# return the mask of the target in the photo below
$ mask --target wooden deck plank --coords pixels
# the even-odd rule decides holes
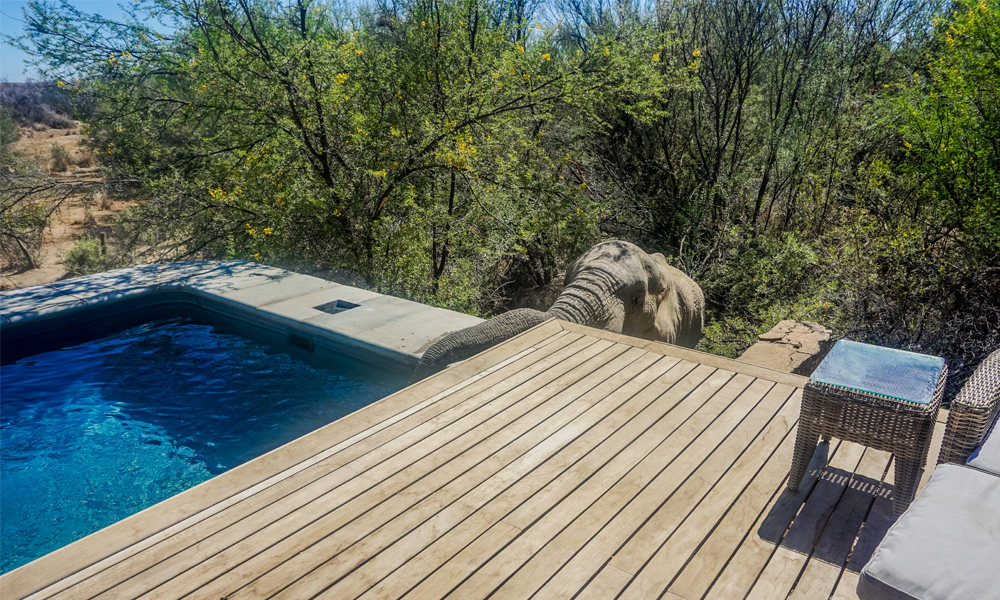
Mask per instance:
[[[753,524],[738,541],[738,548],[714,582],[709,582],[710,588],[704,597],[708,600],[727,600],[745,597],[770,559],[781,539],[800,510],[805,500],[811,493],[831,455],[835,455],[839,447],[821,441],[809,464],[799,490],[793,494],[785,487],[788,472],[774,491],[768,503],[761,511]]]
[[[623,424],[622,430],[616,432],[598,447],[589,452],[576,464],[569,465],[537,492],[525,500],[505,517],[506,521],[524,530],[564,497],[568,493],[584,482],[616,455],[621,449],[641,439],[647,444],[651,443],[649,436],[642,437],[651,425],[665,421],[660,427],[664,429],[680,424],[697,410],[707,397],[705,393],[709,387],[713,391],[719,389],[731,379],[732,373],[716,372],[712,367],[698,366],[688,375],[665,390],[649,389],[642,399],[650,401],[643,408],[641,416]],[[704,390],[690,402],[690,395],[700,389]],[[646,446],[637,446],[632,452],[641,453]],[[560,463],[553,463],[547,471],[561,467]]]
[[[776,370],[733,359],[663,342],[641,340],[618,333],[593,328],[564,321],[558,321],[559,325],[565,330],[617,342],[637,345],[648,351],[653,352],[735,373],[744,374],[778,383],[782,383],[796,387],[804,387],[809,377]]]
[[[465,460],[475,466],[433,492],[412,488],[399,493],[396,498],[410,505],[406,510],[389,513],[391,520],[366,515],[367,519],[386,523],[369,535],[347,528],[310,549],[308,554],[317,554],[325,563],[274,597],[279,598],[311,597],[320,592],[333,597],[354,597],[361,594],[419,551],[470,517],[478,506],[494,496],[546,458],[545,453],[536,451],[545,439],[558,433],[568,422],[588,408],[589,404],[573,402],[605,380],[612,369],[606,363],[578,383],[555,381],[547,392],[544,388],[535,394],[551,409],[560,411],[556,419],[548,419],[537,425],[542,415],[531,416],[524,425],[529,431],[515,441],[505,442],[516,429],[507,425],[497,432],[495,445],[508,444],[488,458],[471,453]],[[350,559],[344,559],[329,548],[336,538],[343,538],[345,544],[358,539],[350,548]],[[429,482],[425,485],[432,488],[442,482]],[[316,581],[326,582],[324,587],[317,589]],[[245,595],[241,593],[229,596],[235,600]],[[598,364],[607,362],[596,356],[594,362]],[[450,467],[441,478],[452,476]],[[549,444],[550,452],[555,452],[556,446]],[[296,561],[304,558],[307,552],[296,557]],[[464,468],[456,463],[454,470]],[[560,410],[569,405],[571,410]],[[349,573],[347,580],[339,581]]]
[[[571,410],[556,423],[539,432],[545,436],[507,466],[495,469],[495,473],[458,500],[459,505],[445,509],[451,511],[475,511],[513,486],[524,476],[561,449],[567,442],[602,421],[616,407],[611,403],[592,402],[596,397],[606,397],[617,383],[605,380],[601,384],[572,399]],[[390,593],[382,590],[396,589],[397,595],[401,594],[427,574],[496,523],[503,515],[479,511],[468,516],[468,522],[463,522],[453,531],[445,531],[433,536],[413,535],[413,530],[394,544],[400,546],[391,550],[398,554],[403,546],[408,548],[410,558],[404,564],[400,561],[383,566],[368,563],[357,573],[351,573],[350,580],[368,580],[368,588],[375,589],[377,594]],[[610,364],[602,367],[601,371],[616,370],[620,373],[632,372],[637,377],[651,381],[676,364],[675,360],[660,360],[647,353],[641,353],[641,358],[622,370]],[[380,555],[377,560],[384,564],[387,559]],[[381,574],[380,578],[372,581],[373,574]],[[649,368],[659,362],[655,369]]]
[[[669,382],[677,368],[664,374],[665,383],[658,380],[639,389],[623,389],[621,393],[628,400],[599,424],[563,447],[556,455],[481,509],[498,515],[506,521],[509,516],[526,510],[529,524],[542,515],[565,495],[617,455],[619,449],[640,437],[665,413],[676,423],[681,423],[699,404],[679,401],[711,379],[714,369],[683,362],[679,365],[685,373],[674,382]],[[500,554],[499,550],[482,557],[484,563]],[[462,583],[468,588],[476,588],[475,581]],[[478,574],[470,574],[471,578],[484,576],[481,569]],[[547,499],[542,504],[537,503],[539,497]],[[726,374],[716,386],[729,378]]]
[[[750,440],[735,439],[735,444],[724,443],[712,458],[717,460],[718,466],[707,463],[698,469],[699,477],[692,480],[699,492],[692,501],[682,501],[683,496],[672,497],[630,543],[634,550],[631,556],[620,551],[610,563],[628,571],[625,565],[636,564],[635,576],[622,597],[657,597],[667,589],[714,527],[760,468],[776,450],[788,446],[783,443],[797,418],[799,404],[788,401],[793,388],[775,386],[768,395],[773,401],[764,405],[768,409],[761,411],[773,418],[760,423],[753,423],[758,435]],[[776,415],[774,403],[780,406]],[[616,565],[619,558],[627,559]]]
[[[684,485],[691,491],[704,489],[708,477],[724,478],[736,460],[736,468],[746,466],[753,457],[764,458],[778,446],[797,416],[797,406],[789,405],[788,401],[792,390],[786,386],[774,386],[769,389],[759,388],[764,392],[758,406],[734,428],[733,435],[726,437],[707,437],[699,441],[708,448],[714,444],[707,459],[697,467],[697,479]],[[661,501],[663,505],[623,547],[618,548],[611,564],[626,572],[637,573],[650,559],[652,555],[672,534],[680,516],[671,514],[678,505],[669,498],[664,497]],[[755,380],[755,386],[769,386],[770,382]],[[741,455],[748,448],[753,451],[745,457]],[[776,428],[769,428],[773,421]]]
[[[846,488],[852,474],[862,458],[864,447],[850,443],[841,445],[824,471],[805,504],[772,556],[747,598],[754,600],[772,600],[787,597],[805,566],[810,553]]]
[[[465,379],[550,338],[565,336],[565,330],[553,320],[519,335],[502,345],[469,359],[462,369],[447,370],[387,397],[267,454],[121,521],[2,576],[2,585],[6,593],[14,597],[44,598],[86,579],[123,560],[145,547],[145,539],[166,537],[203,517],[202,513],[211,514],[216,505],[247,491],[273,477],[281,477],[282,471],[353,437],[365,434],[365,430],[397,415],[456,385],[462,385]]]
[[[874,500],[890,457],[889,453],[867,448],[831,518],[824,528],[803,572],[790,596],[794,600],[809,600],[815,598],[827,598],[832,595],[862,525]]]
[[[244,557],[249,538],[256,542],[263,536],[290,526],[302,525],[314,517],[311,509],[301,510],[304,506],[314,506],[332,493],[343,498],[351,498],[378,484],[386,475],[398,471],[430,450],[488,419],[502,404],[490,408],[490,401],[521,385],[535,386],[553,374],[544,375],[553,364],[558,365],[594,344],[585,338],[572,339],[568,336],[549,346],[550,352],[538,362],[514,363],[496,373],[498,380],[490,385],[488,379],[439,400],[421,423],[400,423],[400,428],[390,428],[388,435],[398,434],[389,440],[382,436],[370,443],[365,440],[346,447],[342,455],[336,455],[330,459],[335,468],[307,488],[267,506],[269,521],[259,518],[239,520],[219,534],[205,537],[189,548],[151,566],[135,561],[129,562],[144,567],[139,578],[127,579],[104,591],[112,597],[121,594],[131,597],[139,587],[148,589],[158,582],[172,580],[180,572],[191,578],[220,564],[207,559],[223,554],[216,561],[231,557],[239,563]],[[97,585],[99,581],[88,583],[88,587]],[[322,464],[313,468],[323,469],[327,466]],[[534,379],[541,372],[542,379]]]
[[[880,542],[894,522],[892,497],[891,492],[894,475],[891,463],[880,487],[876,494],[876,498],[867,516],[853,548],[847,566],[843,571],[832,596],[832,600],[858,600],[856,590],[859,580],[860,571],[869,560]]]
[[[705,479],[691,476],[706,460],[701,448],[693,442],[669,465],[662,466],[652,453],[583,513],[580,517],[523,567],[497,594],[497,598],[526,596],[545,580],[545,573],[556,573],[537,593],[544,597],[569,597],[576,593],[592,573],[611,558],[615,548],[619,547],[640,527],[665,497],[673,499],[695,496],[692,484],[701,484]],[[705,434],[727,442],[742,438],[743,429],[753,429],[756,424],[752,417],[760,403],[760,398],[772,384],[754,381],[740,393],[740,400],[746,399],[745,403],[734,402],[712,425],[718,433],[714,435],[706,430]],[[619,523],[612,518],[631,512],[633,519],[625,518]],[[750,405],[750,416],[739,417],[742,408]],[[711,458],[717,455],[717,447],[709,450]],[[767,419],[774,415],[769,411]]]
[[[630,444],[613,450],[608,455],[599,457],[605,462],[596,468],[578,472],[579,477],[562,481],[560,493],[549,506],[528,502],[503,520],[523,530],[523,534],[488,563],[461,588],[454,593],[456,598],[482,594],[502,585],[535,555],[603,495],[609,501],[624,502],[641,490],[643,482],[653,477],[676,457],[703,431],[714,423],[721,412],[733,403],[753,379],[746,376],[721,373],[692,392],[681,405],[694,404],[699,408],[680,424],[675,424],[680,414],[673,411],[658,419]],[[744,403],[740,403],[736,411],[742,410]],[[594,526],[591,519],[586,526]]]
[[[614,567],[606,563],[595,576],[587,582],[580,582],[586,585],[574,598],[574,600],[604,600],[610,598],[616,598],[620,591],[626,587],[632,578],[632,575]]]
[[[832,600],[859,600],[856,590],[860,578],[859,573],[848,570],[844,570],[835,590],[833,594],[830,598]]]
[[[522,532],[504,522],[496,522],[489,530],[475,538],[473,542],[463,548],[457,553],[447,558],[440,570],[435,572],[436,577],[428,579],[417,594],[407,594],[406,597],[443,598],[454,586],[456,581],[460,581],[467,573],[473,571],[478,566],[483,554],[492,552],[498,547],[503,547]],[[375,586],[358,598],[372,599],[370,598],[393,599],[403,596],[392,587],[381,587]],[[423,581],[408,581],[410,587],[402,591],[404,594]]]
[[[493,421],[500,427],[519,415],[519,408],[510,413],[511,407],[530,408],[520,402],[525,396],[550,383],[611,346],[607,341],[591,343],[584,338],[568,344],[526,369],[521,370],[453,409],[461,417],[453,420],[436,417],[430,421],[449,421],[447,425],[429,434],[408,432],[368,455],[371,466],[353,468],[355,474],[350,480],[315,500],[312,504],[333,502],[334,507],[325,507],[317,513],[284,502],[285,516],[263,528],[249,531],[259,523],[249,522],[244,530],[249,533],[237,542],[222,549],[218,546],[200,547],[201,555],[184,556],[186,564],[172,563],[171,570],[182,569],[183,577],[172,576],[166,585],[147,594],[149,598],[174,597],[183,589],[191,591],[226,572],[225,579],[245,582],[246,573],[253,571],[266,572],[343,526],[440,466],[441,461],[477,443]],[[120,594],[122,589],[112,589],[111,594]],[[149,581],[148,570],[141,579]]]
[[[605,400],[595,403],[593,407],[600,419],[596,424],[570,428],[557,440],[558,452],[543,464],[505,490],[500,495],[479,507],[477,517],[488,523],[497,522],[565,472],[589,457],[602,455],[602,448],[615,448],[624,437],[644,428],[644,415],[656,413],[663,409],[656,404],[667,404],[672,400],[661,393],[662,387],[694,388],[712,371],[706,368],[700,372],[690,363],[682,362],[663,374],[650,378],[646,376],[650,370],[628,380],[627,384],[607,395]],[[447,554],[446,546],[458,547],[466,540],[449,535],[432,545],[432,551],[418,555],[396,580],[398,585],[404,585],[413,580],[405,574],[430,573],[429,577],[418,585],[407,597],[427,597],[428,590],[436,589],[448,582],[453,586],[472,573],[474,568],[462,573],[464,577],[456,578],[452,569],[445,568],[438,570],[442,554]],[[482,561],[497,551],[491,547],[490,552],[479,555],[478,560]],[[388,586],[394,578],[389,578]]]
[[[719,492],[722,488],[713,488],[719,481],[726,480],[722,487],[729,491],[727,476],[744,469],[759,458],[756,453],[760,451],[770,454],[788,431],[789,423],[774,424],[776,407],[786,404],[793,389],[757,380],[744,392],[749,396],[757,396],[761,399],[749,414],[724,436],[714,436],[714,445],[705,459],[671,491],[662,483],[677,479],[683,473],[679,469],[681,461],[675,462],[629,504],[616,514],[614,508],[608,511],[613,516],[601,532],[593,537],[540,591],[543,597],[570,597],[585,585],[589,577],[607,563],[630,575],[635,572],[627,569],[630,554],[636,554],[635,559],[641,559],[639,548],[645,547],[647,560],[670,536],[669,553],[675,556],[685,543],[677,544],[670,534],[675,525],[693,510],[706,508],[711,514],[717,507],[724,513],[724,508],[713,505],[714,495],[706,505],[702,503],[707,494]],[[796,417],[797,408],[789,407],[777,415],[778,421]],[[713,524],[722,513],[709,516]],[[751,466],[755,473],[759,465],[755,464]]]
[[[669,591],[681,597],[702,598],[723,571],[747,534],[756,531],[755,524],[759,516],[766,514],[765,507],[774,507],[772,501],[776,499],[787,475],[794,446],[795,427],[793,425],[779,446],[732,503],[725,511],[720,520],[669,587]],[[806,481],[802,486],[808,489],[810,482]],[[792,414],[797,418],[797,410]],[[797,398],[792,401],[797,405]]]
[[[73,559],[67,578],[33,594],[33,598],[204,598],[208,600],[386,598],[663,598],[677,600],[749,598],[855,598],[858,573],[891,524],[891,470],[880,480],[891,458],[851,443],[821,444],[796,495],[784,489],[803,379],[671,346],[549,321],[524,335],[464,362],[289,445],[232,480],[227,492],[200,489],[194,504],[173,501],[151,520],[162,528],[113,526],[108,553]],[[12,580],[28,584],[46,579],[31,568]],[[934,457],[944,427],[935,427]],[[224,475],[208,487],[225,484]]]
[[[584,345],[587,341],[559,335],[560,339],[548,346],[547,354],[522,354],[522,359],[511,361],[489,374],[480,384],[455,386],[436,396],[437,402],[410,413],[407,418],[395,420],[384,428],[372,427],[372,435],[362,439],[350,438],[348,444],[336,444],[314,460],[304,461],[309,465],[299,470],[289,470],[286,477],[262,488],[217,512],[166,538],[171,543],[149,546],[131,555],[132,560],[114,565],[87,579],[75,593],[96,594],[178,554],[180,550],[190,548],[197,544],[204,551],[206,540],[218,535],[219,544],[244,534],[240,526],[249,522],[261,525],[272,522],[287,512],[282,506],[290,503],[296,506],[307,505],[365,469],[377,455],[371,452],[376,449],[386,450],[389,443],[399,443],[404,434],[418,440],[422,434],[416,427],[425,427],[435,419],[439,419],[460,403],[485,390],[494,390],[497,383],[531,365],[532,361],[560,351],[570,352],[573,343]],[[252,522],[245,520],[253,514]],[[143,582],[149,581],[144,574]]]

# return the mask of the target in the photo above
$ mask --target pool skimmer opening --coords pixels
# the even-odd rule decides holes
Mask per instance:
[[[314,307],[314,309],[331,314],[336,314],[359,306],[359,304],[349,302],[342,300],[336,300],[320,305]]]

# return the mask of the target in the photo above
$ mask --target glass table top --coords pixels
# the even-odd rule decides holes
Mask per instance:
[[[812,381],[880,395],[918,404],[927,404],[931,402],[945,363],[943,358],[845,340],[839,340],[811,376]]]

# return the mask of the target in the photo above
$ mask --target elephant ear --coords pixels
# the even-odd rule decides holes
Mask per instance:
[[[647,275],[647,293],[659,297],[670,288],[671,274],[669,271],[670,266],[663,255],[660,253],[645,256],[642,261],[644,269]]]
[[[663,289],[656,315],[656,327],[660,340],[668,343],[690,347],[694,347],[702,336],[704,316],[704,298],[700,287],[686,274],[668,264],[663,254],[655,254],[653,257],[660,270]]]

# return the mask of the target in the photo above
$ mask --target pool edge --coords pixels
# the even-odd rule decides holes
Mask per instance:
[[[0,292],[0,334],[8,340],[28,338],[34,329],[86,315],[87,311],[115,311],[129,303],[186,302],[274,331],[300,330],[329,348],[346,346],[351,355],[368,363],[412,368],[429,345],[449,333],[483,321],[475,317],[245,261],[202,261],[135,266],[43,285]],[[0,576],[0,593],[5,598],[25,598],[174,525],[273,477],[330,447],[330,436],[343,432],[355,436],[373,410],[407,410],[406,402],[418,397],[403,389],[250,461]],[[333,315],[315,309],[314,301],[322,304],[343,296],[358,307]],[[442,373],[421,382],[418,386],[439,384],[450,375]]]

